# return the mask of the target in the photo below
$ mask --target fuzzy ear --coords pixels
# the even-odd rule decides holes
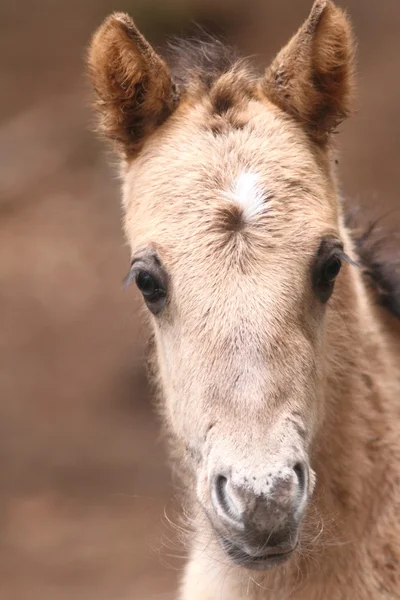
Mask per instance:
[[[89,71],[97,98],[96,107],[99,114],[100,130],[105,136],[117,143],[117,148],[127,156],[131,156],[138,152],[146,139],[173,111],[177,103],[177,95],[167,66],[139,32],[128,15],[121,13],[115,13],[106,19],[94,35],[89,50],[88,59]]]
[[[307,20],[288,44],[278,55],[266,72],[263,81],[263,87],[266,94],[274,103],[303,123],[313,139],[322,143],[327,141],[329,135],[342,120],[350,114],[354,75],[354,44],[350,24],[345,14],[329,0],[316,0]]]

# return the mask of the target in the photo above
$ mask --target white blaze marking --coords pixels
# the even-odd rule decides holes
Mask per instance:
[[[232,200],[239,204],[243,212],[243,215],[246,220],[251,220],[257,218],[263,211],[265,207],[265,196],[261,187],[259,184],[259,174],[248,172],[243,172],[237,177],[232,190],[233,196]]]

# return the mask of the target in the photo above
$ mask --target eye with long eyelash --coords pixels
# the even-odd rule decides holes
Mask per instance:
[[[327,302],[333,292],[335,281],[339,274],[342,266],[342,262],[346,262],[358,268],[358,264],[354,261],[344,252],[342,243],[338,240],[334,238],[327,237],[322,240],[313,266],[312,276],[313,286],[319,297],[323,303]]]
[[[164,269],[158,256],[151,252],[144,252],[132,260],[130,270],[123,282],[125,288],[135,282],[137,287],[141,293],[148,308],[154,314],[158,314],[166,304],[168,278]]]

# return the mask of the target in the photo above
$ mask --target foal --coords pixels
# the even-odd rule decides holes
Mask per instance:
[[[400,381],[399,349],[366,282],[349,229],[345,226],[337,186],[331,133],[349,113],[353,83],[353,40],[346,15],[329,0],[317,0],[303,26],[261,76],[217,42],[176,44],[168,63],[155,52],[126,14],[113,14],[96,32],[89,52],[89,66],[96,94],[101,129],[121,156],[125,232],[133,253],[129,280],[136,281],[151,317],[162,409],[182,469],[193,530],[188,542],[190,556],[179,593],[182,600],[343,600],[380,600],[400,597],[400,441],[399,437]],[[400,315],[400,298],[393,283],[390,307]]]

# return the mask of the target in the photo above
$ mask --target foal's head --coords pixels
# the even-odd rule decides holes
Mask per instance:
[[[262,75],[256,75],[245,62],[232,59],[222,45],[209,42],[176,48],[178,68],[170,67],[158,56],[125,14],[111,15],[94,36],[89,59],[103,131],[112,140],[122,156],[125,229],[132,253],[131,279],[136,281],[151,316],[166,418],[194,478],[197,500],[205,511],[212,530],[234,561],[261,569],[286,559],[297,545],[300,527],[315,482],[310,457],[324,409],[324,336],[327,305],[340,269],[344,242],[332,164],[330,134],[350,110],[352,43],[347,17],[328,0],[317,0],[307,21]]]

